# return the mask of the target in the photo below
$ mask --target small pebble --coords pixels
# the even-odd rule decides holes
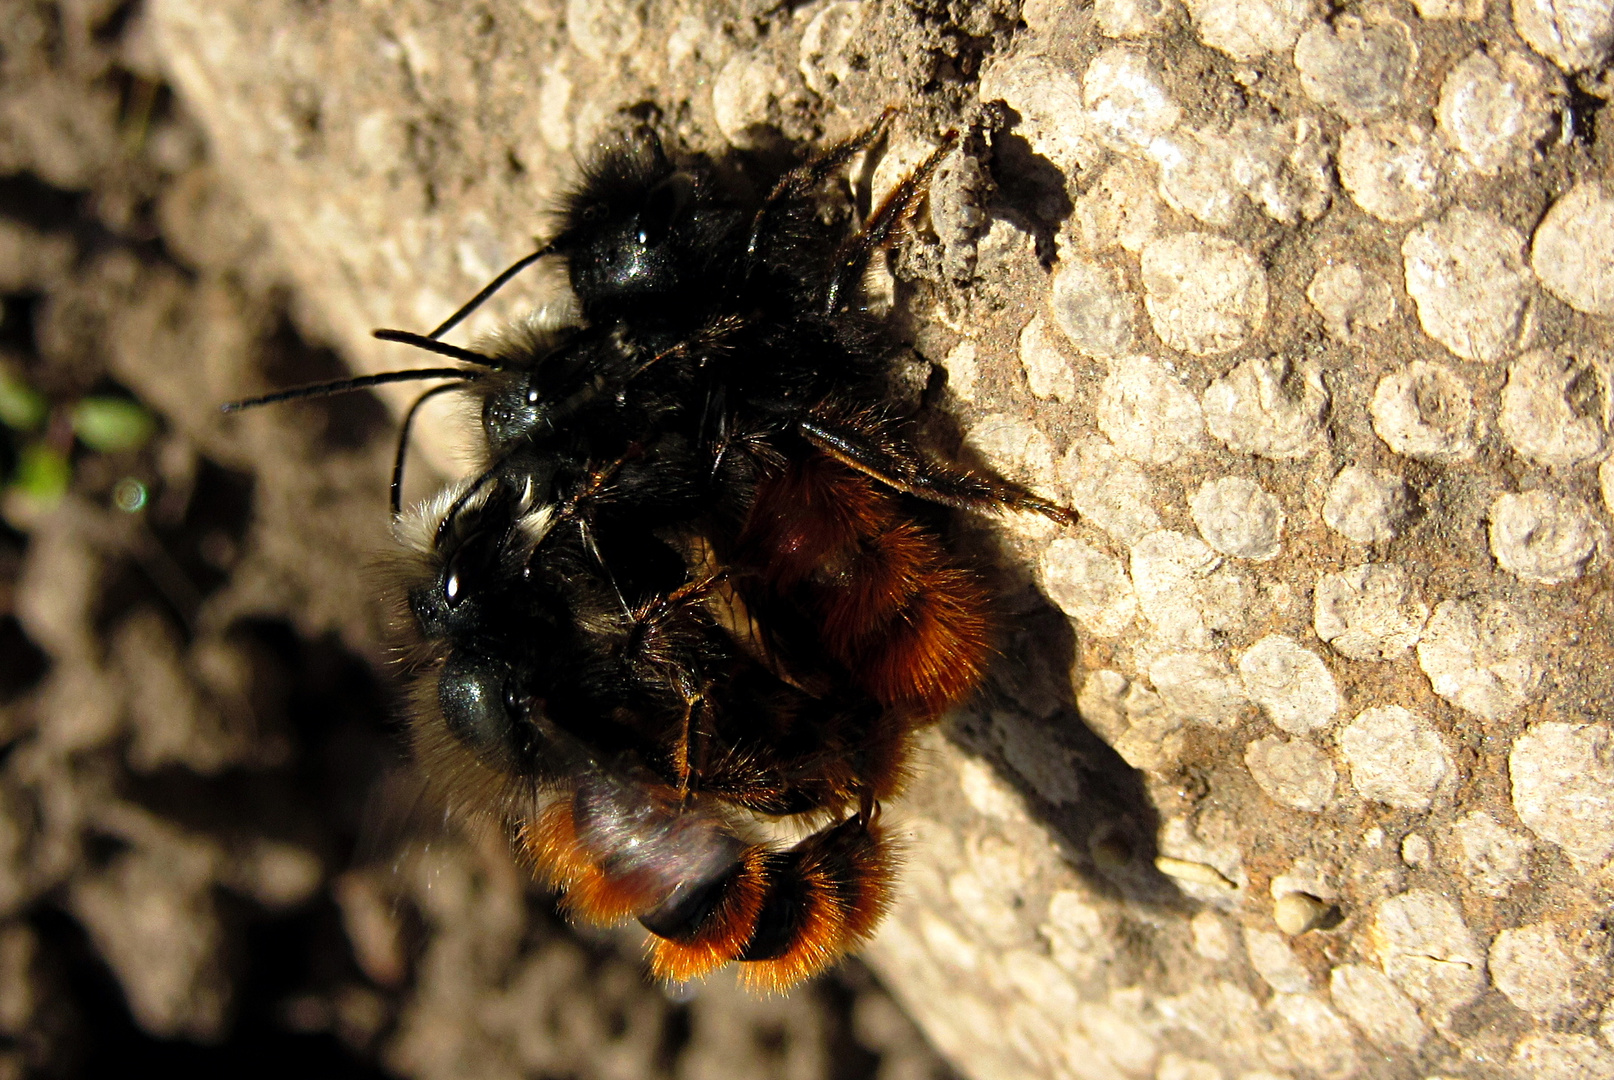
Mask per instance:
[[[1505,929],[1493,940],[1489,954],[1489,971],[1494,984],[1515,1007],[1542,1020],[1552,1020],[1575,1009],[1581,1002],[1575,988],[1575,964],[1556,929],[1545,923]]]
[[[1174,878],[1230,891],[1236,890],[1237,886],[1214,867],[1204,863],[1179,859],[1167,856],[1159,856],[1154,861],[1156,867],[1161,873]]]
[[[1303,739],[1288,740],[1267,736],[1247,744],[1244,757],[1246,766],[1264,793],[1278,803],[1309,813],[1320,813],[1332,802],[1337,774],[1329,755]]]
[[[1273,915],[1275,923],[1284,934],[1291,937],[1298,936],[1316,928],[1326,920],[1332,910],[1332,905],[1306,893],[1293,892],[1280,895],[1274,902]]]
[[[636,46],[644,30],[645,12],[643,5],[633,0],[567,0],[564,23],[573,45],[586,57],[597,62],[627,53]]]
[[[1031,394],[1040,399],[1052,399],[1067,403],[1074,400],[1076,391],[1075,376],[1069,361],[1051,339],[1046,321],[1042,315],[1037,315],[1023,328],[1018,341],[1018,354]]]
[[[1071,259],[1063,261],[1054,278],[1050,295],[1050,306],[1056,323],[1068,341],[1083,354],[1098,357],[1111,357],[1130,352],[1135,340],[1133,324],[1135,299],[1116,269],[1092,261]]]
[[[1160,361],[1143,355],[1117,359],[1102,385],[1096,408],[1098,427],[1126,457],[1149,464],[1168,464],[1204,447],[1204,419],[1199,401],[1170,367]]]
[[[1177,652],[1159,656],[1149,665],[1148,674],[1168,713],[1186,722],[1194,722],[1225,729],[1235,726],[1247,716],[1249,703],[1240,680],[1218,655],[1202,652]]]
[[[1603,1080],[1614,1075],[1614,1054],[1586,1034],[1544,1032],[1526,1035],[1516,1044],[1508,1063],[1512,1075],[1537,1080]]]
[[[1122,158],[1105,168],[1087,190],[1077,199],[1070,226],[1084,249],[1096,252],[1118,247],[1137,254],[1159,229],[1163,219],[1170,216],[1157,194],[1152,167],[1136,159]]]
[[[1437,791],[1455,772],[1455,767],[1440,735],[1425,718],[1398,705],[1365,710],[1339,733],[1338,743],[1350,767],[1352,784],[1362,797],[1404,809],[1421,810],[1429,808]]]
[[[1281,995],[1305,994],[1313,989],[1309,973],[1282,935],[1246,926],[1244,935],[1245,952],[1257,974],[1275,992]]]
[[[1214,548],[1226,554],[1253,560],[1268,560],[1280,552],[1284,515],[1277,499],[1247,477],[1231,476],[1205,482],[1190,500],[1191,513],[1202,537]]]
[[[1034,54],[1018,55],[986,67],[981,75],[980,94],[982,100],[1002,99],[1021,116],[1015,133],[1026,140],[1037,154],[1047,159],[1068,176],[1092,169],[1105,155],[1083,101],[1081,82],[1068,66]]]
[[[1153,482],[1137,463],[1119,453],[1116,447],[1100,435],[1092,435],[1074,442],[1063,461],[1062,475],[1070,491],[1071,505],[1078,510],[1086,523],[1097,526],[1119,543],[1129,546],[1162,526],[1154,504]]]
[[[1301,734],[1324,728],[1332,722],[1342,703],[1334,678],[1319,656],[1284,635],[1268,635],[1255,643],[1240,657],[1238,666],[1247,694],[1259,704],[1275,726],[1290,733]]]
[[[1083,77],[1083,99],[1090,120],[1113,149],[1125,153],[1144,150],[1157,138],[1173,128],[1181,120],[1182,110],[1172,100],[1157,66],[1147,53],[1134,47],[1118,45],[1103,49],[1090,63]]]
[[[1428,864],[1431,854],[1431,848],[1428,840],[1420,834],[1412,833],[1404,837],[1401,846],[1401,856],[1404,863],[1409,866],[1415,868],[1422,867]]]
[[[1381,563],[1361,565],[1336,574],[1320,574],[1314,590],[1314,628],[1319,637],[1340,654],[1355,660],[1383,661],[1395,659],[1418,642],[1429,613],[1416,584],[1399,565]]]
[[[726,63],[712,84],[711,96],[713,113],[718,129],[731,145],[745,150],[766,145],[773,133],[770,118],[772,107],[787,90],[783,74],[760,54],[740,53]]]
[[[868,58],[861,50],[868,40],[864,28],[866,5],[849,0],[836,0],[823,6],[804,30],[798,56],[799,71],[806,85],[821,97],[828,97],[840,85],[868,66]]]
[[[1138,601],[1120,561],[1072,537],[1058,537],[1045,549],[1040,564],[1042,585],[1049,598],[1090,633],[1100,637],[1114,637],[1130,626],[1136,614]]]
[[[1446,20],[1464,20],[1474,22],[1482,20],[1485,13],[1486,0],[1411,0],[1421,18],[1427,21]]]
[[[1534,725],[1515,740],[1508,759],[1513,807],[1521,822],[1541,839],[1562,848],[1582,871],[1601,866],[1614,851],[1614,731],[1605,723],[1570,723],[1551,721]]]
[[[1178,9],[1174,0],[1094,0],[1094,14],[1101,33],[1111,38],[1141,38],[1160,34],[1171,28],[1176,20]]]
[[[1461,848],[1462,872],[1470,884],[1485,896],[1504,898],[1514,885],[1525,880],[1528,875],[1527,859],[1534,847],[1527,838],[1517,835],[1500,825],[1492,815],[1483,810],[1474,810],[1455,822],[1452,830]]]
[[[1431,1018],[1439,1021],[1478,996],[1486,988],[1485,951],[1467,926],[1453,901],[1431,890],[1417,889],[1383,900],[1370,933],[1384,971],[1411,998],[1425,1006]]]
[[[1535,462],[1554,467],[1569,467],[1600,458],[1605,450],[1614,413],[1614,395],[1611,391],[1610,358],[1598,350],[1578,350],[1560,346],[1553,349],[1538,349],[1522,355],[1510,365],[1507,383],[1502,392],[1499,426],[1513,449]]]
[[[1363,964],[1351,964],[1333,968],[1330,979],[1330,996],[1336,1006],[1354,1021],[1373,1044],[1386,1051],[1417,1050],[1428,1036],[1429,1032],[1412,1001],[1386,976],[1376,968]]]
[[[1534,657],[1533,636],[1516,610],[1502,601],[1443,600],[1426,626],[1417,648],[1419,664],[1437,694],[1453,705],[1488,720],[1501,720],[1529,702],[1542,674]]]

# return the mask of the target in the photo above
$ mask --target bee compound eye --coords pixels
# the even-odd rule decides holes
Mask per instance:
[[[483,550],[483,536],[477,532],[458,545],[448,559],[443,578],[443,598],[450,610],[456,608],[476,585],[486,554]]]
[[[683,173],[675,173],[659,183],[651,191],[638,215],[636,239],[641,246],[657,246],[665,242],[672,230],[673,224],[693,197],[694,187],[691,177]]]
[[[530,386],[526,389],[525,396],[525,403],[529,406],[535,406],[539,404],[541,397],[540,392],[536,386]]]
[[[484,657],[455,653],[446,662],[439,676],[438,701],[445,724],[453,735],[490,764],[509,764],[516,744],[518,697],[509,666]]]

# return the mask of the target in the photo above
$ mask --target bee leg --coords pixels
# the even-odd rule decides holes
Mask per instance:
[[[805,197],[835,170],[845,165],[852,157],[873,145],[886,131],[897,110],[889,107],[868,128],[820,153],[804,164],[786,173],[778,182],[755,215],[746,251],[746,272],[748,277],[754,269],[762,242],[764,230],[773,211],[786,201]]]
[[[1036,512],[1062,524],[1075,524],[1077,512],[1046,499],[1011,481],[939,462],[923,454],[910,443],[880,429],[877,424],[844,419],[813,416],[799,422],[798,432],[824,454],[888,487],[924,500],[962,510],[995,511],[1008,507],[1016,510]]]
[[[833,269],[824,300],[824,314],[833,314],[846,307],[850,301],[843,302],[841,294],[861,283],[864,272],[873,253],[889,243],[895,230],[914,212],[928,187],[929,180],[944,159],[958,143],[958,132],[951,132],[917,169],[894,188],[860,231],[845,241],[836,253]]]
[[[696,685],[688,669],[680,669],[677,680],[684,699],[682,723],[678,741],[673,753],[673,761],[678,780],[677,786],[682,804],[687,804],[698,790],[705,759],[705,741],[702,737],[699,718],[704,709],[706,697],[702,688]]]

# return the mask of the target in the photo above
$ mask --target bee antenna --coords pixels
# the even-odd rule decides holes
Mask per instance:
[[[509,455],[506,454],[497,459],[475,478],[465,491],[458,496],[445,513],[434,534],[434,548],[439,550],[454,521],[475,494],[499,473],[503,468]]]
[[[230,413],[271,404],[300,399],[332,396],[396,382],[443,378],[464,381],[475,376],[459,368],[426,368],[395,371],[297,387],[261,396],[234,401],[220,406],[221,412]]]
[[[449,391],[459,389],[460,381],[433,387],[417,397],[405,414],[400,425],[390,486],[390,509],[393,519],[400,517],[402,486],[409,436],[413,422],[419,409],[431,398]],[[470,374],[463,377],[461,382],[474,381],[480,374]]]
[[[459,324],[524,269],[533,263],[555,252],[553,244],[548,244],[520,259],[498,275],[474,296],[427,336],[431,339],[437,339]]]
[[[433,336],[423,335],[407,331],[388,329],[378,329],[372,332],[375,338],[384,341],[405,344],[485,369],[498,369],[504,366],[493,358],[483,354],[436,340]]]

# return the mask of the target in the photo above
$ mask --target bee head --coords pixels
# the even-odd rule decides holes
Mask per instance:
[[[520,442],[530,442],[535,448],[575,436],[581,424],[594,434],[598,426],[586,415],[604,409],[607,413],[620,410],[619,392],[634,370],[634,358],[613,333],[585,330],[547,350],[515,354],[518,362],[480,382],[482,429],[493,454],[501,455]]]
[[[569,228],[552,243],[555,250],[568,257],[570,280],[587,316],[594,318],[625,306],[664,303],[690,287],[688,276],[698,256],[697,178],[686,172],[670,171],[643,186],[616,191],[585,192],[583,197],[596,196],[573,210]]]
[[[518,673],[505,661],[468,650],[455,650],[447,659],[438,675],[438,704],[445,725],[453,736],[490,767],[507,772],[527,773],[540,760],[543,741],[541,706],[528,699]]]

